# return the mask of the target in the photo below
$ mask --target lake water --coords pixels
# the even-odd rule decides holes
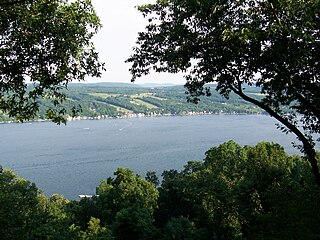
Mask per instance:
[[[291,147],[291,143],[295,138],[291,135],[286,135],[277,130],[273,119],[267,116],[255,115],[207,115],[205,116],[179,116],[144,118],[80,121],[68,122],[67,126],[58,126],[52,123],[1,124],[0,129],[1,136],[0,143],[0,163],[3,167],[12,169],[15,173],[24,178],[35,183],[48,196],[54,193],[59,193],[70,199],[77,199],[79,194],[94,194],[100,180],[110,178],[118,167],[132,168],[136,173],[144,175],[148,171],[156,171],[160,176],[163,170],[180,169],[190,160],[202,160],[206,151],[210,148],[232,139],[242,145],[253,145],[261,141],[274,141],[280,143],[290,153],[299,153]]]

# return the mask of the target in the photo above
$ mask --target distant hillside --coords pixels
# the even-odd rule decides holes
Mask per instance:
[[[211,85],[212,91],[212,96],[208,97],[202,97],[199,104],[187,103],[186,89],[182,86],[147,85],[141,85],[122,83],[103,83],[87,84],[75,83],[69,85],[67,95],[68,97],[63,106],[67,108],[80,105],[82,110],[79,114],[79,118],[103,118],[143,116],[168,115],[206,114],[250,114],[263,113],[260,109],[244,101],[237,96],[231,94],[229,101],[221,96],[214,90],[215,86]],[[41,101],[39,115],[39,119],[45,119],[45,111],[49,108],[54,108],[48,101]],[[251,87],[246,88],[248,94],[259,97],[259,89]],[[11,119],[0,113],[0,121],[7,121]]]
[[[134,88],[141,87],[138,85],[133,83],[129,83],[113,82],[102,82],[100,83],[71,83],[70,82],[69,87],[92,87],[97,88],[95,87],[108,88],[124,88],[122,87],[130,88]]]

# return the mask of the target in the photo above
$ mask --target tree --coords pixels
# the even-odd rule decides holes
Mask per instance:
[[[210,88],[204,85],[210,83],[216,83],[216,90],[227,98],[232,91],[245,100],[254,104],[264,110],[281,123],[280,127],[285,133],[292,132],[301,143],[300,150],[304,153],[311,165],[317,185],[320,186],[320,175],[316,157],[314,135],[320,134],[320,78],[320,20],[320,1],[314,0],[307,1],[299,0],[263,0],[259,1],[245,0],[238,1],[232,0],[158,0],[157,3],[140,6],[139,10],[150,20],[144,33],[140,31],[134,52],[127,61],[133,64],[130,70],[133,81],[137,78],[150,73],[150,71],[176,73],[180,71],[185,73],[187,91],[189,100],[197,103],[201,95],[210,95]],[[261,95],[259,98],[246,93],[245,89],[247,85],[259,87]]]
[[[1,239],[33,239],[32,237],[35,229],[39,226],[39,222],[38,215],[39,217],[38,200],[39,190],[34,184],[16,176],[12,171],[6,169],[0,172],[0,227],[1,225],[0,231]]]
[[[58,194],[54,194],[48,198],[44,196],[41,196],[39,205],[41,210],[39,216],[41,216],[42,221],[39,225],[35,230],[34,239],[71,239],[72,234],[69,228],[72,224],[72,213],[70,210],[71,201]]]
[[[131,206],[123,209],[118,212],[114,221],[112,231],[115,237],[115,239],[119,240],[134,239],[140,240],[155,239],[155,228],[153,225],[153,220],[148,209],[142,207],[137,204]]]
[[[78,0],[74,1],[60,0],[9,0],[0,2],[0,110],[21,121],[31,119],[36,116],[39,109],[39,98],[50,99],[55,107],[46,110],[47,117],[57,123],[64,122],[67,111],[59,105],[66,99],[65,90],[70,82],[74,80],[84,80],[87,75],[99,77],[105,65],[99,62],[98,55],[91,40],[101,26],[99,19],[94,10],[90,0]],[[69,114],[74,114],[77,110],[75,106]]]
[[[241,147],[233,141],[229,141],[207,151],[204,164],[205,168],[202,181],[206,182],[207,192],[203,200],[203,204],[212,220],[213,225],[218,236],[224,236],[228,239],[317,239],[319,231],[315,219],[319,219],[319,209],[317,202],[320,196],[311,174],[310,167],[298,156],[288,156],[282,147],[274,143],[259,143],[255,146],[249,146]],[[300,216],[304,216],[302,220]]]
[[[193,223],[187,218],[181,216],[178,218],[173,218],[167,223],[165,228],[164,231],[164,235],[163,239],[171,240],[182,239],[189,240],[196,239],[198,239],[193,236],[195,231],[195,227]]]
[[[314,181],[309,164],[299,156],[288,156],[280,145],[273,143],[259,143],[255,146],[246,146],[242,147],[233,141],[229,141],[207,151],[204,162],[189,162],[181,172],[173,171],[164,172],[162,184],[159,189],[159,198],[158,202],[159,208],[156,212],[155,223],[165,239],[319,239],[318,223],[320,210],[319,205],[320,193]]]
[[[112,239],[111,236],[110,232],[104,227],[101,227],[100,224],[100,220],[93,217],[91,217],[89,222],[88,223],[88,227],[86,233],[85,240],[93,240],[108,239]]]
[[[116,178],[110,178],[106,181],[101,181],[100,185],[97,188],[96,192],[99,197],[97,198],[98,206],[101,210],[102,217],[100,217],[101,221],[105,223],[110,224],[114,221],[118,213],[119,212],[132,206],[135,206],[146,210],[151,216],[157,207],[157,200],[159,194],[154,184],[142,178],[138,175],[134,175],[132,170],[128,169],[120,168],[114,173]]]
[[[149,171],[146,173],[146,177],[145,178],[147,181],[152,183],[157,187],[160,183],[158,176],[157,176],[155,171]]]

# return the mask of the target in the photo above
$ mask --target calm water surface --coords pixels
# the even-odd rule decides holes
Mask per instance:
[[[268,116],[226,115],[210,115],[206,116],[164,117],[146,118],[102,120],[98,121],[80,121],[70,122],[65,126],[58,126],[52,123],[0,124],[0,166],[13,169],[16,174],[37,184],[48,196],[54,193],[59,193],[70,199],[77,199],[79,194],[94,194],[100,180],[111,177],[118,167],[132,168],[136,173],[144,175],[148,171],[155,171],[160,175],[163,170],[176,169],[181,169],[188,160],[203,160],[205,151],[210,148],[232,139],[242,145],[253,145],[261,141],[272,141],[279,142],[290,153],[297,153],[290,143],[294,140],[293,136],[284,134],[276,129],[274,120]]]

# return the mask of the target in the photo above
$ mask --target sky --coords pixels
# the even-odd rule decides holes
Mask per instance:
[[[95,37],[93,41],[100,56],[101,61],[105,62],[106,66],[106,70],[103,74],[101,78],[88,78],[85,82],[119,82],[130,83],[131,76],[129,72],[130,64],[123,62],[133,53],[132,48],[134,47],[139,31],[143,31],[147,23],[147,20],[143,18],[142,14],[135,8],[135,6],[148,3],[154,3],[156,0],[91,0],[97,13],[101,20],[103,27]],[[139,84],[150,83],[158,83],[165,84],[169,83],[176,84],[184,84],[185,82],[182,74],[153,73],[143,78],[137,79],[135,83]]]

